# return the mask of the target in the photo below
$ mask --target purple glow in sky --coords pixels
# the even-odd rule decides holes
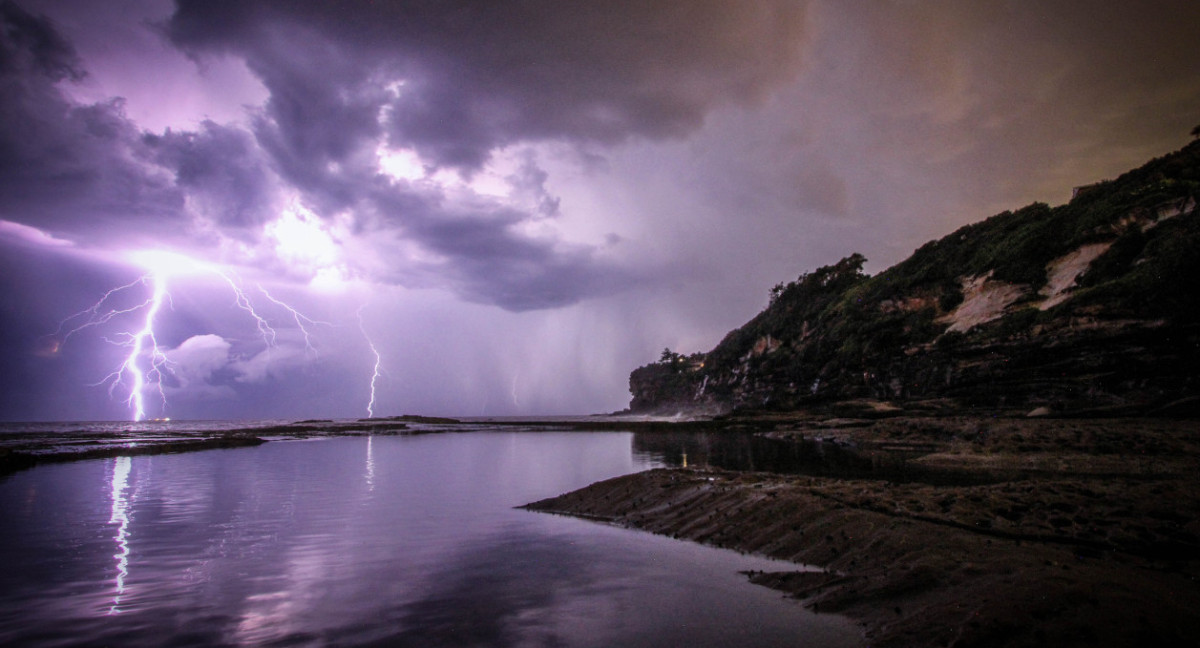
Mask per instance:
[[[1063,202],[1073,186],[1111,176],[1182,145],[1200,118],[1200,75],[1193,44],[1200,8],[1195,2],[743,2],[403,2],[6,0],[0,3],[0,340],[0,419],[129,419],[131,393],[104,381],[129,358],[128,333],[140,330],[158,278],[171,295],[153,316],[162,392],[146,402],[146,415],[179,418],[335,417],[410,413],[478,415],[585,413],[620,409],[628,403],[627,373],[668,347],[683,352],[706,350],[765,305],[769,286],[858,251],[877,272],[960,225],[1034,201]],[[101,311],[132,309],[66,337],[59,324],[144,275]]]

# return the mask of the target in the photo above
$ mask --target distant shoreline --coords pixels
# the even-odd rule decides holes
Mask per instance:
[[[27,439],[22,436],[0,439],[4,444],[0,449],[0,478],[39,465],[125,456],[137,456],[238,448],[259,446],[273,439],[292,439],[335,436],[358,436],[372,434],[418,434],[426,432],[410,428],[409,422],[456,424],[454,419],[435,419],[424,417],[395,417],[387,419],[314,420],[240,427],[234,421],[229,428],[201,427],[183,420],[152,431],[140,430],[137,424],[106,423],[93,429],[84,422],[66,432],[35,435]],[[30,424],[36,427],[50,424]]]
[[[273,440],[379,435],[408,436],[498,428],[529,431],[647,431],[711,429],[717,424],[709,420],[686,421],[638,418],[634,420],[597,416],[566,417],[454,418],[412,415],[349,419],[308,419],[291,422],[265,422],[261,425],[249,425],[245,422],[230,421],[228,427],[200,426],[191,421],[154,422],[152,431],[141,429],[145,424],[110,422],[62,423],[70,431],[4,438],[0,435],[0,478],[40,465],[126,456],[139,456],[258,446]],[[43,422],[27,424],[32,427],[53,426],[57,424]]]

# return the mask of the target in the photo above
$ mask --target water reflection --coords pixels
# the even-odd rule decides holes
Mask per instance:
[[[115,458],[111,479],[112,509],[109,523],[118,525],[115,541],[118,551],[113,557],[117,559],[115,595],[108,613],[112,615],[120,612],[120,600],[125,591],[125,580],[128,574],[130,548],[128,540],[130,519],[130,503],[127,494],[128,480],[131,469],[131,459],[127,456]]]
[[[14,532],[0,536],[0,645],[393,645],[598,646],[793,646],[798,633],[822,636],[812,646],[858,646],[857,630],[840,619],[813,615],[771,591],[748,584],[739,570],[787,568],[776,563],[584,521],[517,510],[515,506],[661,463],[633,453],[633,435],[617,433],[483,433],[274,442],[255,448],[74,463],[34,468],[0,482],[0,509],[10,515]],[[34,489],[43,493],[32,507],[19,506]],[[130,552],[133,535],[137,542],[137,561]]]
[[[369,492],[374,490],[374,481],[375,467],[373,455],[373,443],[374,435],[367,436],[366,463],[365,475],[367,487]]]
[[[672,466],[710,467],[733,471],[765,472],[851,479],[885,480],[900,483],[914,482],[941,485],[969,485],[991,483],[1018,478],[1020,471],[961,469],[925,466],[912,460],[927,453],[920,450],[868,449],[817,439],[775,439],[747,432],[718,431],[714,432],[655,432],[638,432],[634,436],[634,450],[641,456]]]
[[[865,475],[876,472],[903,468],[903,461],[898,456],[890,464],[884,457],[872,457],[848,448],[812,440],[796,441],[777,440],[747,433],[721,431],[705,433],[683,432],[647,432],[634,434],[634,450],[660,458],[669,465],[719,468],[727,470],[774,472],[788,474],[837,475]]]
[[[685,432],[642,432],[634,435],[634,450],[646,456],[659,458],[669,466],[713,467],[726,470],[767,472],[848,478],[883,479],[894,481],[921,481],[933,479],[951,479],[950,475],[936,474],[911,463],[910,459],[919,454],[887,451],[865,451],[817,440],[780,440],[747,433],[721,431],[705,433]]]

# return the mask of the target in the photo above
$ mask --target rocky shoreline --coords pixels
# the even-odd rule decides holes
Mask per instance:
[[[706,466],[657,470],[610,480],[526,506],[532,510],[567,514],[815,566],[822,570],[750,574],[751,581],[792,594],[813,610],[845,614],[861,623],[871,646],[1191,646],[1200,641],[1200,483],[1195,470],[1200,453],[1195,421],[962,419],[899,418],[882,421],[780,422],[767,434],[793,442],[812,439],[869,454],[905,451],[910,481],[736,472]]]
[[[0,436],[0,477],[40,465],[83,460],[249,447],[280,439],[301,439],[332,436],[403,435],[428,433],[427,429],[411,429],[409,423],[449,426],[459,424],[456,420],[414,416],[402,416],[376,419],[340,420],[310,420],[239,427],[219,428],[203,427],[189,428],[185,422],[174,427],[156,423],[119,425],[103,424],[101,429],[93,429],[83,422],[74,430],[37,433],[25,431]]]

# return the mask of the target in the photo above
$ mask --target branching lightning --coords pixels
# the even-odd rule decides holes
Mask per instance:
[[[130,347],[130,351],[122,365],[100,382],[108,383],[110,395],[129,375],[130,391],[126,403],[132,408],[134,421],[142,421],[145,417],[145,391],[150,387],[156,391],[165,410],[166,398],[162,383],[163,369],[168,361],[158,344],[154,331],[154,323],[164,301],[169,299],[164,278],[158,275],[148,275],[142,279],[152,282],[152,296],[144,303],[145,315],[140,329],[132,333],[126,332],[119,334],[125,339],[117,344]],[[147,368],[143,370],[139,363],[143,355],[147,356]]]
[[[130,407],[135,421],[144,420],[146,413],[146,389],[154,389],[165,406],[165,394],[162,388],[162,371],[169,361],[158,345],[154,332],[154,322],[164,302],[170,299],[164,279],[156,273],[148,273],[129,283],[109,290],[93,305],[63,320],[52,337],[61,338],[59,345],[64,344],[69,338],[85,329],[106,324],[117,316],[144,311],[140,329],[118,332],[118,339],[109,341],[119,346],[128,347],[130,351],[121,365],[96,384],[108,386],[110,395],[115,395],[118,386],[126,383],[130,386],[126,403]],[[151,296],[131,307],[107,306],[113,299],[139,285],[150,285]]]
[[[370,337],[366,331],[362,315],[365,305],[359,308],[357,312],[357,317],[360,330],[370,349],[375,358],[373,374],[370,383],[370,397],[366,409],[369,418],[374,416],[373,411],[376,399],[376,392],[377,382],[381,375],[381,371],[382,357]]]
[[[234,295],[234,306],[250,316],[267,349],[275,348],[278,335],[268,320],[256,310],[253,303],[231,274],[219,268],[171,253],[147,252],[135,254],[135,258],[150,271],[130,283],[109,290],[93,305],[63,320],[53,335],[58,349],[73,335],[85,329],[106,324],[119,316],[142,313],[137,330],[117,332],[115,339],[105,338],[109,342],[129,349],[122,363],[96,385],[107,385],[110,395],[115,397],[118,390],[128,393],[125,401],[135,422],[147,418],[147,393],[155,395],[161,403],[159,410],[165,412],[167,403],[163,374],[171,372],[171,364],[155,333],[156,321],[165,303],[170,304],[172,300],[167,284],[171,274],[203,272],[214,274],[226,283]],[[306,352],[314,352],[309,325],[329,324],[311,319],[258,286],[263,295],[271,302],[287,310],[304,336]],[[109,305],[120,295],[140,285],[149,287],[151,296],[132,306]],[[376,371],[378,376],[378,353]]]
[[[227,283],[234,295],[236,307],[246,312],[254,319],[258,331],[268,349],[274,347],[277,337],[277,333],[264,318],[256,312],[250,300],[229,274],[216,269],[211,269],[212,272],[220,277]]]
[[[144,284],[150,279],[149,275],[144,275],[129,283],[112,289],[107,292],[92,306],[70,316],[61,322],[58,328],[50,337],[61,338],[60,343],[65,343],[67,339],[76,333],[93,326],[104,324],[116,316],[136,311],[150,305],[150,300],[145,301],[138,305],[125,309],[113,308],[104,313],[100,312],[109,299],[140,284]],[[86,316],[84,322],[64,332],[68,324]]]
[[[304,338],[306,353],[315,353],[316,351],[311,342],[311,335],[306,325],[321,325],[332,326],[332,323],[318,320],[314,320],[304,315],[286,303],[274,298],[263,286],[259,285],[257,287],[268,300],[286,310],[292,315],[297,327],[302,333]]]

